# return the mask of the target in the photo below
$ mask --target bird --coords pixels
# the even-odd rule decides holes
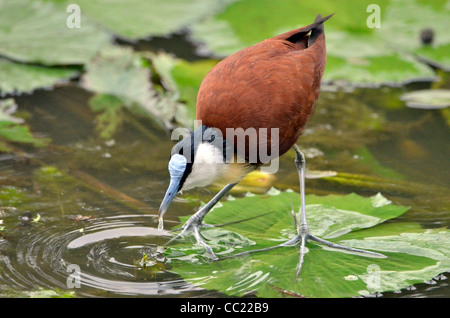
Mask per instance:
[[[356,249],[324,240],[310,233],[306,220],[305,203],[305,157],[297,145],[297,141],[314,111],[314,105],[319,96],[321,82],[326,64],[326,49],[324,24],[332,15],[322,17],[319,13],[312,24],[284,33],[243,49],[225,58],[213,67],[203,80],[198,91],[196,109],[197,128],[187,137],[178,142],[172,149],[168,167],[170,175],[170,183],[159,209],[159,229],[163,228],[163,217],[177,193],[199,187],[207,187],[213,183],[220,182],[227,185],[205,205],[187,220],[175,240],[192,233],[198,244],[203,245],[213,261],[218,259],[213,250],[202,237],[200,231],[205,216],[243,177],[252,171],[265,166],[291,149],[296,153],[295,165],[298,171],[300,184],[300,223],[297,227],[298,236],[273,248],[300,244],[300,257],[297,273],[299,275],[302,266],[306,241],[311,240],[329,247],[376,257],[384,255],[373,252]]]

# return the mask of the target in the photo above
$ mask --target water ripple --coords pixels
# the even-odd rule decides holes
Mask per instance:
[[[162,246],[167,240],[167,232],[161,232],[153,226],[153,219],[140,215],[128,215],[96,219],[81,222],[65,221],[57,223],[49,221],[31,225],[16,231],[9,239],[0,242],[0,286],[4,284],[15,290],[29,291],[39,288],[70,290],[81,296],[112,296],[116,295],[149,296],[198,295],[202,292],[199,288],[185,282],[166,270]],[[147,257],[145,268],[142,257],[145,253]]]

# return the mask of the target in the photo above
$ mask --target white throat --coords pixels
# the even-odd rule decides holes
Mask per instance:
[[[182,190],[188,190],[197,187],[205,187],[211,184],[224,175],[228,169],[228,165],[224,161],[223,154],[221,150],[208,143],[202,143],[197,148],[191,173],[188,176],[183,185]]]

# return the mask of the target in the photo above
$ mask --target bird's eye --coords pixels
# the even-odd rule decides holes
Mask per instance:
[[[179,154],[182,155],[183,155],[183,148],[180,148]]]

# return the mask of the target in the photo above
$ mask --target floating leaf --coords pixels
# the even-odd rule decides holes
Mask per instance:
[[[409,208],[394,205],[380,194],[370,198],[352,194],[345,196],[331,195],[322,197],[311,195],[306,196],[308,224],[312,233],[336,243],[383,253],[388,258],[373,258],[330,250],[310,242],[306,244],[308,249],[299,279],[296,282],[296,268],[299,258],[298,249],[291,247],[280,248],[236,258],[221,259],[218,264],[204,261],[201,254],[204,248],[188,242],[171,247],[166,252],[173,271],[192,283],[207,289],[219,290],[230,295],[240,296],[254,292],[261,297],[282,297],[289,293],[310,297],[352,297],[372,293],[398,290],[414,284],[430,280],[435,276],[450,269],[450,232],[441,229],[423,230],[418,225],[407,223],[393,223],[379,224],[403,214]],[[236,253],[276,245],[294,236],[296,232],[291,217],[291,204],[299,206],[299,194],[292,192],[275,192],[270,195],[256,195],[225,202],[206,217],[205,222],[209,224],[228,224],[222,227],[202,229],[202,233],[219,257],[229,256]]]
[[[234,1],[228,0],[224,1],[218,0],[193,0],[189,1],[181,0],[162,1],[154,0],[127,0],[117,1],[101,0],[94,1],[86,0],[80,0],[76,2],[81,8],[82,12],[102,25],[117,36],[131,40],[153,36],[163,36],[177,31],[187,26],[219,11],[230,2]],[[64,3],[71,3],[69,0]]]
[[[89,104],[92,110],[98,113],[100,113],[97,117],[97,129],[100,133],[100,136],[105,139],[109,139],[113,136],[117,129],[123,122],[123,110],[122,112],[123,103],[120,99],[114,96],[104,94],[96,95],[89,100]]]
[[[10,122],[0,121],[0,151],[9,152],[12,150],[4,141],[18,143],[32,144],[33,146],[40,147],[46,146],[49,141],[48,139],[36,138],[29,131],[28,127],[21,125],[15,124]]]
[[[377,35],[384,36],[389,45],[395,50],[403,50],[428,59],[439,64],[444,68],[448,69],[450,66],[450,34],[446,31],[450,26],[450,21],[448,15],[450,9],[446,1],[438,1],[417,0],[413,1],[403,0],[391,0],[382,14],[382,25]],[[432,43],[428,45],[424,45],[420,39],[420,33],[426,29],[432,30],[434,35]]]
[[[436,2],[389,0],[376,2],[380,15],[380,28],[370,27],[367,20],[373,11],[368,10],[368,6],[374,3],[369,1],[354,1],[348,0],[336,2],[331,0],[310,3],[299,0],[278,1],[274,0],[244,0],[232,4],[214,17],[193,25],[193,39],[206,44],[207,48],[213,53],[223,57],[268,38],[312,22],[317,14],[327,15],[335,12],[332,19],[326,22],[327,53],[328,61],[324,76],[325,80],[343,80],[358,84],[399,83],[418,78],[432,79],[436,76],[429,67],[416,59],[416,56],[422,56],[449,66],[450,38],[446,30],[450,28],[447,9],[445,2]],[[423,47],[419,37],[420,31],[424,28],[434,28],[435,40],[432,46]]]
[[[406,93],[401,96],[401,100],[405,101],[407,106],[411,108],[430,109],[438,109],[450,107],[450,90],[446,89],[427,89],[423,90],[415,91]]]
[[[66,21],[69,16],[65,7],[58,7],[49,2],[45,2],[33,0],[0,0],[0,54],[17,61],[37,63],[48,65],[62,65],[83,64],[94,56],[105,44],[109,42],[110,36],[97,27],[86,17],[82,16],[82,26],[78,28],[68,28]]]
[[[181,113],[185,112],[185,108],[174,100],[156,92],[151,81],[151,70],[142,63],[142,57],[135,53],[131,49],[112,46],[102,51],[96,58],[86,65],[86,72],[82,79],[82,86],[87,89],[94,92],[119,97],[126,107],[136,110],[136,106],[141,112],[152,116],[156,121],[163,122],[166,127],[171,126],[171,121]]]
[[[26,92],[31,92],[36,89],[51,87],[57,83],[66,81],[77,74],[77,70],[73,68],[53,68],[16,63],[2,59],[0,59],[0,94],[12,94],[17,92],[21,93]]]

